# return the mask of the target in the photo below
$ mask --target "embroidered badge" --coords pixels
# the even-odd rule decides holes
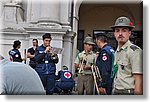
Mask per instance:
[[[44,51],[39,51],[39,53],[44,53]]]
[[[64,77],[68,79],[69,77],[70,79],[71,75],[69,72],[65,72],[64,75]]]
[[[19,57],[18,53],[17,55],[16,53],[15,57]]]
[[[102,59],[104,61],[108,60],[107,59],[107,56],[103,56]]]

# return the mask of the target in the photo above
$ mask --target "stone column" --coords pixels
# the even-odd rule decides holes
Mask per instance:
[[[63,65],[65,65],[70,69],[68,70],[72,71],[72,64],[73,50],[73,40],[72,42],[75,33],[71,32],[68,32],[64,37],[63,45],[64,49],[63,57],[62,61]]]
[[[60,5],[60,1],[58,0],[52,1],[54,0],[48,0],[43,2],[42,0],[40,3],[40,15],[38,20],[39,24],[40,22],[44,22],[49,23],[47,22],[59,23],[60,19],[59,16],[60,18],[60,8],[59,10]]]
[[[70,14],[69,13],[71,12],[69,12],[71,8],[70,7],[71,3],[70,5],[70,0],[61,0],[60,3],[60,22],[64,25],[69,25],[69,20]]]
[[[27,2],[27,22],[36,24],[38,21],[39,16],[40,18],[40,14],[41,10],[40,12],[40,6],[41,6],[39,1],[37,0],[38,1],[32,0],[27,0],[26,4]]]
[[[74,8],[73,21],[73,32],[77,33],[76,34],[75,38],[74,36],[73,47],[73,54],[72,65],[73,71],[71,72],[75,72],[75,71],[74,68],[75,70],[74,66],[74,62],[76,57],[77,49],[77,39],[78,25],[79,17],[78,16],[79,8],[81,4],[82,0],[74,0]]]

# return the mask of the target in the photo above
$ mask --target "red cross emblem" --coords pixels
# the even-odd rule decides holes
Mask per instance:
[[[13,61],[13,59],[11,55],[10,57],[10,61]]]
[[[71,76],[72,75],[68,72],[65,72],[64,75],[65,78],[70,78]]]
[[[102,58],[104,62],[105,61],[107,60],[107,56],[103,56]]]

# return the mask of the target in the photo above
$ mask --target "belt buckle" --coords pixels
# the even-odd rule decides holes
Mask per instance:
[[[129,94],[130,92],[131,94],[131,90],[127,90]]]

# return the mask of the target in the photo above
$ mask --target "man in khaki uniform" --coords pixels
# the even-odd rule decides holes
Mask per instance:
[[[143,94],[143,84],[142,59],[142,49],[135,45],[130,42],[129,38],[131,34],[131,31],[134,27],[132,23],[129,18],[125,17],[119,17],[116,21],[114,26],[111,26],[111,27],[114,31],[114,35],[116,39],[118,42],[118,47],[115,53],[115,66],[113,70],[118,69],[116,72],[117,73],[113,73],[114,77],[114,83],[113,94],[116,95],[122,94],[123,95],[141,94]]]
[[[78,69],[79,75],[78,73],[77,89],[79,95],[83,95],[85,90],[86,92],[87,95],[91,95],[93,94],[94,82],[93,78],[92,73],[91,67],[94,62],[95,64],[95,55],[92,50],[92,48],[94,44],[93,39],[92,41],[92,37],[86,37],[84,41],[84,51],[83,51],[77,55],[75,62],[75,67],[77,71]]]

